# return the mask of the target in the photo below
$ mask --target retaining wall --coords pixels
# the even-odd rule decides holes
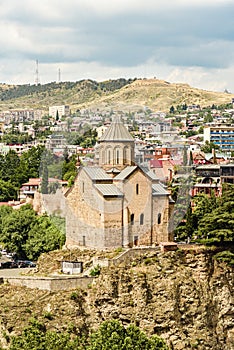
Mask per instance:
[[[79,288],[85,289],[91,284],[92,284],[95,277],[64,277],[59,277],[53,278],[47,277],[42,278],[38,277],[10,277],[4,278],[0,283],[6,282],[12,285],[30,288],[34,289],[38,289],[51,291],[68,290]]]

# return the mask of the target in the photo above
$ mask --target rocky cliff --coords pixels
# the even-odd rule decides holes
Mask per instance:
[[[1,313],[0,317],[1,333],[9,335],[20,332],[32,315],[45,322],[48,329],[65,330],[68,326],[77,332],[83,329],[97,328],[102,321],[109,319],[119,319],[126,325],[133,322],[150,335],[155,333],[162,336],[167,342],[171,349],[230,350],[234,349],[234,311],[233,294],[234,275],[232,267],[215,259],[215,252],[204,250],[179,250],[175,252],[162,253],[157,251],[146,253],[140,256],[123,261],[119,264],[101,270],[101,274],[87,290],[50,293],[41,291],[26,290],[18,287],[14,288],[5,284],[0,287],[0,303]]]
[[[89,292],[88,303],[94,324],[104,319],[115,318],[121,319],[126,324],[134,321],[141,328],[145,329],[150,334],[155,333],[161,335],[170,345],[171,349],[198,349],[229,350],[234,349],[234,306],[232,297],[234,278],[233,269],[215,260],[211,252],[192,252],[179,251],[175,253],[157,254],[152,253],[128,264],[110,269],[100,276],[95,287]]]

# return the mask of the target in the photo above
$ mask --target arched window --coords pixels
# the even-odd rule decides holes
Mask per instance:
[[[138,196],[139,192],[139,184],[136,184],[136,193]]]
[[[110,164],[111,164],[111,150],[108,150],[108,159],[107,163]]]
[[[134,223],[134,214],[131,214],[130,218],[130,222],[132,226]]]
[[[123,163],[124,165],[127,164],[127,149],[128,148],[124,147],[123,152]]]
[[[161,224],[161,213],[159,213],[158,216],[158,224]]]
[[[116,164],[119,164],[119,151],[117,148],[116,153]]]
[[[143,225],[144,223],[144,214],[142,214],[144,213],[140,214],[140,225]]]

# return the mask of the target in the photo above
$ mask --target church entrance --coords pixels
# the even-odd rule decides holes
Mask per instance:
[[[134,236],[134,240],[133,244],[134,246],[138,246],[138,236]]]

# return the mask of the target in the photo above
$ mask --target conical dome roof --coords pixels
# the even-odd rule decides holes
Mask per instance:
[[[121,117],[115,117],[112,122],[110,126],[101,137],[99,140],[100,141],[134,141],[134,139],[127,129],[124,125],[120,118]]]

